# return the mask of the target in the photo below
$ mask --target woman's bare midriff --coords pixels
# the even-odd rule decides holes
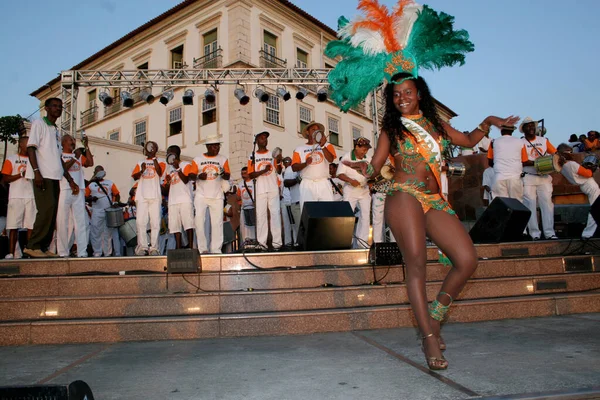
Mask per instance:
[[[415,165],[411,164],[414,169],[414,173],[405,172],[401,167],[403,158],[400,153],[395,153],[394,156],[395,165],[396,165],[393,180],[398,183],[403,183],[408,182],[412,183],[416,180],[417,183],[422,182],[426,185],[422,190],[423,192],[428,191],[433,194],[435,193],[439,193],[440,190],[435,177],[431,169],[427,168],[427,164],[425,162],[421,162]]]

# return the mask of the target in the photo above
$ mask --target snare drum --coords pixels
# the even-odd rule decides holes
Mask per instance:
[[[244,215],[244,222],[246,226],[254,227],[256,224],[255,214],[255,210],[254,208],[250,208],[248,209],[242,209],[242,211]]]
[[[132,218],[127,220],[123,225],[119,227],[119,233],[125,242],[127,247],[135,247],[137,244],[137,229],[136,218]]]
[[[583,167],[589,169],[593,172],[595,172],[598,167],[599,161],[598,157],[594,154],[590,154],[583,159],[582,164]]]
[[[124,224],[124,220],[123,209],[120,207],[110,207],[105,209],[106,223],[107,228],[118,228]]]
[[[539,175],[546,175],[550,174],[554,172],[560,172],[562,168],[559,163],[560,157],[557,153],[553,155],[544,156],[537,158],[534,162],[534,166],[536,170]]]
[[[462,163],[454,162],[449,162],[448,164],[448,168],[447,175],[449,176],[464,177],[466,173],[466,165]]]

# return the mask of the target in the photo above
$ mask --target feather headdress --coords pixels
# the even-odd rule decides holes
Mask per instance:
[[[399,0],[391,13],[386,6],[379,4],[378,0],[360,0],[358,8],[366,15],[351,22],[342,16],[338,21],[338,35],[340,40],[329,42],[324,53],[331,58],[343,58],[329,74],[332,98],[342,110],[346,111],[366,98],[368,94],[385,80],[390,82],[393,75],[400,72],[407,72],[417,77],[419,68],[436,69],[457,64],[464,65],[465,53],[475,50],[466,30],[453,31],[454,17],[442,12],[438,13],[426,5],[422,6],[415,3],[411,0]]]

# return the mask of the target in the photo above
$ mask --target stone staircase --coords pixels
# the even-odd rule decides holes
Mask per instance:
[[[140,257],[92,259],[0,260],[0,345],[107,342],[141,340],[157,340],[290,334],[387,328],[414,325],[400,266],[367,266],[369,256],[366,250],[347,251],[241,254],[201,257],[202,273],[165,275],[166,257]],[[600,312],[600,272],[595,266],[600,242],[550,241],[478,245],[479,267],[452,308],[448,323],[594,312]],[[430,300],[436,294],[448,269],[437,262],[437,249],[428,248],[427,290]]]

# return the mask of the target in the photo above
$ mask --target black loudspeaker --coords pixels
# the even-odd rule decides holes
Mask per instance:
[[[348,202],[340,201],[333,202],[305,202],[303,206],[298,233],[298,244],[304,250],[331,250],[350,249],[352,246],[355,218],[352,208]]]
[[[68,385],[42,385],[16,386],[0,387],[0,399],[13,400],[19,400],[23,399],[32,400],[43,400],[47,399],[64,400],[95,400],[90,387],[83,381],[75,381]]]
[[[531,211],[519,201],[515,199],[502,197],[496,197],[477,221],[469,233],[474,243],[493,243],[519,241],[523,239],[523,234],[531,215]]]

